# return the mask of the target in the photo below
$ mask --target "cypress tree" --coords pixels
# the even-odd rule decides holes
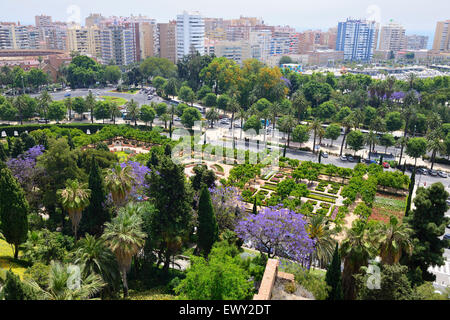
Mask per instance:
[[[198,249],[206,256],[208,255],[213,245],[218,239],[218,226],[216,220],[215,214],[213,209],[212,204],[210,193],[207,187],[203,186],[199,200],[198,219],[199,224],[197,234],[198,235],[197,244]]]
[[[411,176],[411,178],[409,188],[409,193],[407,198],[407,202],[405,212],[405,216],[408,216],[409,212],[411,208],[411,204],[413,192],[415,184],[415,170],[414,170]]]
[[[36,145],[36,141],[35,140],[32,136],[25,132],[24,132],[20,134],[20,137],[22,141],[25,152]]]
[[[168,144],[165,145],[164,154],[169,157],[172,155],[172,149],[170,145],[170,144],[166,143]]]
[[[100,235],[102,231],[102,228],[105,222],[109,221],[110,217],[108,210],[104,206],[107,194],[104,186],[100,168],[94,156],[93,155],[91,162],[91,166],[89,174],[88,188],[91,190],[89,205],[84,211],[83,216],[85,217],[81,221],[80,230],[82,233],[86,232],[92,235]]]
[[[28,228],[28,222],[27,215],[29,208],[29,206],[24,193],[18,182],[13,176],[10,170],[6,168],[0,169],[0,218],[2,230],[2,233],[9,244],[13,245],[14,259],[18,259],[19,245],[25,242],[27,238]]]
[[[259,214],[258,213],[257,208],[256,198],[255,196],[254,201],[252,213],[255,215]]]
[[[70,148],[70,150],[76,149],[75,148],[75,146],[73,142],[72,137],[69,131],[68,140],[68,144]]]
[[[150,158],[147,163],[147,167],[150,168],[154,168],[158,166],[159,162],[158,156],[156,150],[152,149]]]
[[[8,270],[6,273],[5,286],[4,284],[3,292],[5,300],[26,300],[26,296],[24,290],[23,291],[23,286],[19,277],[12,272]]]
[[[325,279],[327,284],[330,288],[328,295],[327,300],[343,300],[342,278],[341,269],[341,260],[338,248],[338,243],[336,246],[333,256],[332,261],[327,270]]]
[[[7,140],[7,146],[8,148],[7,153],[9,157],[11,154],[12,146],[12,142],[10,137],[8,135]]]
[[[11,157],[13,158],[17,158],[18,156],[24,152],[24,148],[22,140],[20,138],[16,138],[12,147],[11,153]]]
[[[5,162],[7,158],[7,156],[5,148],[3,143],[1,141],[0,143],[0,162]]]

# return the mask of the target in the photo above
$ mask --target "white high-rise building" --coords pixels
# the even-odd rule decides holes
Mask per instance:
[[[386,25],[381,28],[381,32],[379,44],[379,50],[384,51],[390,51],[397,52],[406,49],[406,41],[405,28],[399,24],[390,22],[388,25]]]
[[[184,11],[182,15],[177,15],[177,21],[176,25],[177,29],[177,59],[182,59],[186,55],[197,52],[204,56],[205,42],[205,26],[203,17],[201,16],[199,12],[190,12]]]

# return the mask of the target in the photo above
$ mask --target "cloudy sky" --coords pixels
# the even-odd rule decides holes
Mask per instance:
[[[204,17],[215,17],[232,18],[240,15],[262,17],[267,24],[278,25],[290,25],[300,31],[315,28],[326,29],[336,25],[338,21],[348,17],[361,18],[374,18],[382,23],[388,23],[391,19],[404,25],[409,33],[418,33],[432,36],[434,32],[436,21],[450,19],[450,0],[434,0],[430,1],[418,0],[219,0],[89,0],[0,0],[0,21],[19,21],[23,24],[33,24],[35,14],[48,14],[61,21],[80,20],[84,23],[84,18],[92,12],[100,13],[105,16],[113,15],[122,16],[142,14],[164,22],[175,18],[176,14],[180,13],[184,10],[193,10],[200,11]]]

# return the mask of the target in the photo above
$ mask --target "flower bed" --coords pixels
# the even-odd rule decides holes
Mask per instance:
[[[331,204],[327,203],[321,203],[320,206],[325,209],[329,209],[331,206]]]
[[[280,182],[280,179],[276,177],[274,177],[270,179],[271,182],[276,183],[276,184]]]
[[[320,196],[312,193],[310,193],[307,197],[307,198],[316,200],[323,201],[331,203],[335,204],[336,200],[331,198],[325,197]]]

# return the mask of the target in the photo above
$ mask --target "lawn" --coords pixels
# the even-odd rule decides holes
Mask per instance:
[[[7,270],[11,269],[11,271],[23,278],[23,275],[26,270],[26,268],[22,262],[13,259],[13,252],[11,246],[5,241],[0,239],[0,269],[5,270]]]
[[[163,287],[156,287],[149,290],[143,291],[138,291],[130,290],[129,295],[129,299],[132,300],[176,300],[177,298],[176,296],[165,293],[168,291]]]
[[[120,163],[125,162],[127,161],[130,155],[123,151],[118,151],[120,152],[115,152],[115,154],[116,154],[118,158]]]
[[[139,91],[139,89],[132,89],[130,90],[124,91],[120,91],[114,90],[108,92],[114,93],[118,93],[131,94],[137,94]]]
[[[127,99],[118,97],[106,96],[101,96],[101,98],[108,102],[113,102],[119,105],[120,106],[124,105],[128,102]]]
[[[406,199],[401,197],[390,196],[377,194],[373,207],[372,214],[370,217],[370,220],[375,220],[379,221],[388,222],[390,215],[394,215],[401,220],[403,219],[404,213],[406,206]]]

